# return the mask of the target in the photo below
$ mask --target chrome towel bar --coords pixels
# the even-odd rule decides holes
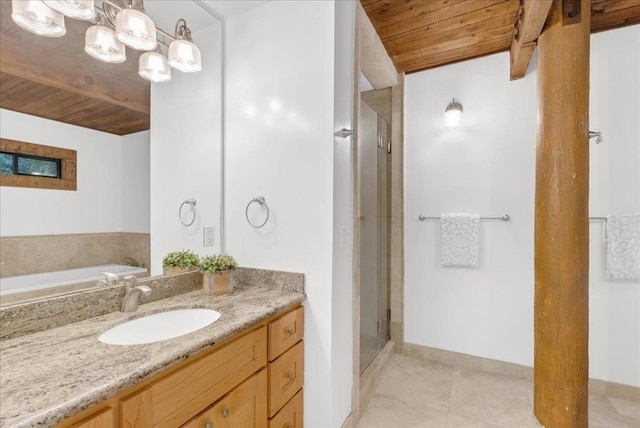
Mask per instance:
[[[510,221],[511,217],[507,214],[502,215],[504,216],[498,217],[480,217],[481,220],[499,220],[506,221],[504,222]],[[440,220],[440,217],[429,216],[419,215],[418,219],[419,221],[432,220]]]

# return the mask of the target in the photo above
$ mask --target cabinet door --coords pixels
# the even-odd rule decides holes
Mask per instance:
[[[265,368],[251,377],[198,416],[183,426],[186,428],[266,428],[267,424],[267,374]]]

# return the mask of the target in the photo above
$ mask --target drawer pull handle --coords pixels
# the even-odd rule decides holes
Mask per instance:
[[[205,428],[213,428],[214,424],[213,426],[213,422],[210,421],[205,424]]]
[[[295,378],[295,374],[293,372],[289,372],[287,375],[288,379],[291,381]]]
[[[293,328],[289,327],[287,330],[287,334],[290,336],[292,336],[295,332]]]
[[[287,424],[282,427],[284,428],[294,428],[296,427],[292,424],[288,423]]]
[[[223,408],[222,412],[221,412],[223,417],[225,417],[225,418],[229,416],[230,412],[229,408],[225,408],[227,407]]]

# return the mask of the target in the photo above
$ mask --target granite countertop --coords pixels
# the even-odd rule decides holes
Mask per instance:
[[[0,427],[19,427],[50,426],[92,405],[100,402],[132,386],[278,312],[303,301],[305,296],[303,292],[279,288],[242,285],[236,287],[232,293],[219,297],[208,296],[199,291],[190,292],[139,306],[136,313],[115,312],[43,331],[5,340],[0,343]],[[97,339],[100,334],[114,326],[128,320],[170,309],[189,308],[212,308],[221,313],[221,317],[211,325],[183,336],[150,344],[121,346],[103,344]]]

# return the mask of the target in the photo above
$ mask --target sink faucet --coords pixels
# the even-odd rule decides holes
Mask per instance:
[[[145,285],[138,285],[137,278],[131,275],[123,277],[125,288],[125,294],[123,302],[121,309],[122,312],[133,312],[137,310],[138,305],[138,301],[140,294],[149,295],[151,291],[151,288]]]

